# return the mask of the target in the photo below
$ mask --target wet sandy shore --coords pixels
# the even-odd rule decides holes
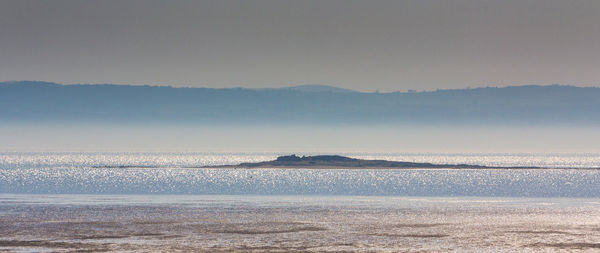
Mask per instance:
[[[124,196],[91,195],[87,196],[64,195],[0,195],[0,252],[99,252],[103,251],[142,252],[190,251],[209,252],[436,252],[444,251],[481,252],[600,251],[600,201],[596,199],[514,199],[492,198],[405,198],[383,197],[301,197],[219,196]]]

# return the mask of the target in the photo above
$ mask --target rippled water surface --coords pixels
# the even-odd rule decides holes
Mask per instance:
[[[278,154],[266,153],[236,154],[157,153],[0,153],[0,251],[33,252],[111,251],[130,252],[176,251],[221,252],[241,251],[248,252],[481,252],[600,251],[600,155],[590,154],[345,154],[357,158],[456,164],[462,163],[495,166],[538,166],[552,169],[303,169],[211,169],[198,167],[275,159]]]
[[[121,166],[178,167],[194,167],[210,165],[238,164],[242,162],[255,162],[275,159],[278,155],[289,155],[287,154],[265,153],[33,153],[24,153],[14,152],[4,153],[0,152],[0,168],[27,168],[50,167]],[[492,166],[525,166],[560,168],[600,168],[600,154],[543,154],[527,153],[505,154],[471,154],[467,153],[451,154],[424,154],[414,153],[382,154],[350,153],[342,153],[341,155],[365,159],[381,159],[395,161],[422,162],[428,162],[436,164],[466,164]],[[309,153],[303,153],[303,155],[317,155]]]
[[[588,154],[578,155],[494,154],[400,154],[394,155],[348,154],[359,158],[456,164],[461,163],[497,166],[543,166],[561,169],[487,169],[483,170],[463,169],[372,169],[368,170],[354,169],[242,169],[238,168],[220,169],[197,168],[208,165],[235,164],[250,161],[262,161],[276,158],[276,154],[229,154],[91,153],[5,153],[0,155],[0,193],[75,194],[239,194],[262,195],[355,195],[378,196],[480,196],[511,197],[600,197],[600,156]]]

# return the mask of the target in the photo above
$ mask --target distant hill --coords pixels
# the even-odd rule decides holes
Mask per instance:
[[[516,86],[501,88],[487,88],[444,90],[424,92],[365,93],[325,86],[301,86],[278,89],[249,89],[177,88],[161,86],[137,86],[104,84],[96,85],[62,85],[54,83],[25,81],[0,83],[0,122],[108,122],[173,123],[183,122],[209,124],[387,124],[581,124],[600,124],[600,88],[587,88],[555,85],[547,86]]]
[[[301,85],[289,87],[288,89],[299,91],[310,92],[330,92],[339,93],[358,92],[353,90],[349,89],[340,88],[332,86],[324,85],[309,84],[305,85]]]

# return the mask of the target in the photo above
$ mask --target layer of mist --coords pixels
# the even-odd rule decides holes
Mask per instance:
[[[25,152],[34,151],[51,152],[62,151],[111,152],[274,152],[282,154],[300,153],[323,154],[335,154],[352,152],[383,153],[411,152],[440,153],[596,153],[600,153],[600,136],[596,127],[478,127],[432,126],[415,127],[387,126],[360,127],[356,126],[339,127],[297,126],[280,127],[272,126],[214,126],[192,125],[164,126],[88,124],[9,124],[0,126],[0,151],[18,151]]]

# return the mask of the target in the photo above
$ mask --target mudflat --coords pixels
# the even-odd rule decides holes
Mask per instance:
[[[83,251],[142,251],[147,252],[172,251],[227,252],[245,251],[260,252],[391,252],[404,251],[531,252],[565,250],[600,250],[600,219],[596,216],[600,211],[599,201],[592,199],[572,199],[444,198],[387,197],[233,196],[154,196],[156,203],[135,202],[140,196],[89,196],[47,195],[48,202],[28,202],[26,197],[16,195],[3,199],[0,208],[0,251],[45,251],[60,252]],[[76,198],[87,199],[78,203]]]

